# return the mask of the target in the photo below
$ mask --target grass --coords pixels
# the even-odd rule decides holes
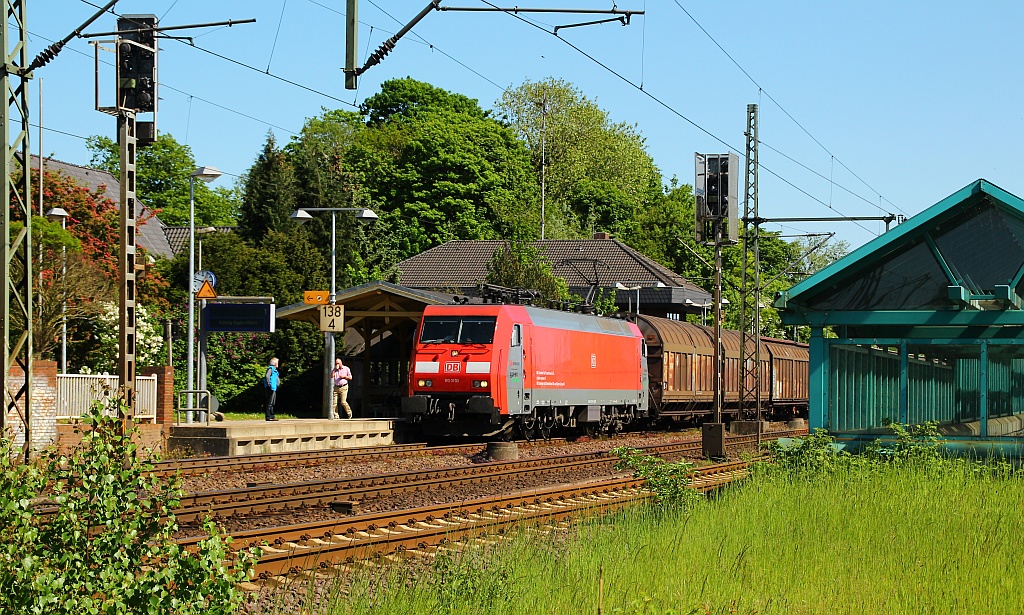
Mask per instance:
[[[600,598],[603,614],[813,614],[1024,613],[1024,582],[1019,574],[1024,557],[1024,480],[1018,475],[993,476],[968,463],[940,465],[853,464],[812,476],[776,472],[759,476],[689,509],[645,507],[578,524],[573,535],[522,532],[494,549],[473,548],[446,553],[431,564],[364,569],[343,579],[304,612],[332,614],[562,614],[597,613]]]
[[[257,412],[232,412],[224,413],[226,421],[251,420],[265,420],[265,412],[261,410]],[[299,418],[294,415],[285,413],[275,412],[275,417],[282,420]]]

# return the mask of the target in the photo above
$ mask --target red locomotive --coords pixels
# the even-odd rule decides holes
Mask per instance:
[[[425,431],[436,433],[486,435],[507,432],[516,424],[527,438],[538,432],[546,438],[557,425],[614,429],[648,413],[648,385],[643,336],[636,325],[627,321],[521,305],[487,305],[426,306],[417,334],[409,381],[409,396],[402,399],[402,412],[409,418],[422,421]]]
[[[402,399],[403,414],[432,434],[465,435],[509,434],[514,426],[526,437],[548,436],[555,427],[575,427],[590,431],[615,431],[639,419],[704,417],[712,413],[714,397],[714,342],[710,328],[667,319],[639,315],[637,322],[521,305],[463,305],[427,306],[418,329],[410,373],[408,396]],[[762,339],[760,381],[762,409],[769,413],[788,416],[806,412],[808,392],[808,353],[806,345],[784,340]],[[723,408],[727,416],[738,415],[740,392],[739,332],[723,330]]]

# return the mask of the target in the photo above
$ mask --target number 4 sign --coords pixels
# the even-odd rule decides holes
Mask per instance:
[[[319,327],[321,331],[342,332],[344,329],[344,305],[321,305],[319,308],[320,315],[319,322]]]

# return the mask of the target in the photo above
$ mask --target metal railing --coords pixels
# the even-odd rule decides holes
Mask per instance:
[[[104,401],[105,414],[117,417],[117,407],[107,403],[116,394],[119,384],[119,378],[115,375],[95,375],[57,374],[56,419],[71,419],[78,418],[87,413],[94,401]],[[135,420],[155,422],[156,418],[157,392],[157,375],[148,376],[136,376],[137,395]]]

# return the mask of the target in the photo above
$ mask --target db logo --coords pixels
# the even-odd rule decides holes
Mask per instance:
[[[460,372],[460,362],[455,361],[445,362],[445,373],[456,373]]]

